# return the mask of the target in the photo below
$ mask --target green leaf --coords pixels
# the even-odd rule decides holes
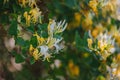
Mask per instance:
[[[21,56],[23,55],[17,54],[15,57],[15,62],[18,63],[24,62],[26,60]]]
[[[30,64],[34,64],[35,62],[34,57],[31,57],[30,60]]]
[[[25,58],[26,57],[28,56],[27,52],[28,54],[28,47],[23,47],[21,48],[22,50],[22,54]]]
[[[9,24],[9,15],[7,14],[3,14],[1,15],[0,16],[0,23],[5,24]]]
[[[88,32],[85,32],[83,40],[84,44],[84,46],[87,46],[88,45],[87,41],[88,37],[89,37]]]
[[[27,30],[31,32],[32,33],[34,33],[35,32],[34,25],[29,25],[31,26],[27,27]]]
[[[65,0],[65,5],[66,5],[70,8],[75,9],[77,5],[77,0]]]
[[[17,21],[15,20],[14,19],[11,23],[10,27],[8,31],[9,34],[12,35],[17,36]]]
[[[76,32],[75,36],[76,48],[80,51],[87,52],[85,51],[89,52],[89,49],[87,47],[87,41],[88,35],[89,34],[85,33],[83,38],[80,38],[80,36],[78,32]]]
[[[76,32],[75,37],[76,47],[80,46],[81,41],[80,36],[78,32]]]
[[[20,37],[19,36],[16,40],[16,44],[17,44],[21,46],[25,46],[26,42]]]
[[[41,35],[43,38],[47,38],[48,37],[48,33],[44,31],[41,31]]]
[[[38,43],[37,38],[36,36],[32,36],[31,41],[30,39],[30,44],[34,45],[33,46],[33,47],[37,47]]]

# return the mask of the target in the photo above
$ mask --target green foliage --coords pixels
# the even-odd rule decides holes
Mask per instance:
[[[11,53],[11,54],[15,56],[15,62],[17,63],[21,63],[25,61],[24,57],[20,54],[22,53],[19,53],[19,54],[14,51]]]
[[[75,37],[76,47],[77,47],[79,51],[88,52],[89,52],[89,50],[87,46],[88,46],[87,39],[89,38],[88,33],[87,31],[82,38],[80,36],[78,32],[76,32]]]
[[[14,19],[11,23],[10,27],[8,32],[10,35],[17,36],[17,21],[15,20]]]

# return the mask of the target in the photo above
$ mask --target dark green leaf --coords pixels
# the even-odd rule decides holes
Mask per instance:
[[[20,63],[25,61],[23,57],[19,54],[18,53],[15,57],[15,61],[16,63]]]
[[[34,45],[32,46],[35,47],[36,47],[38,43],[37,38],[36,36],[32,36],[31,41],[30,39],[30,44]]]
[[[9,34],[12,35],[17,36],[17,21],[15,20],[14,19],[11,23],[10,27],[8,31]]]
[[[25,46],[26,42],[20,37],[19,36],[16,40],[16,44],[17,44],[21,46]]]

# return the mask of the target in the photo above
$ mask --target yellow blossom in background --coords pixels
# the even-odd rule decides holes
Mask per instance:
[[[79,12],[75,12],[77,13],[74,13],[74,20],[69,23],[67,28],[68,30],[79,27],[80,26],[81,18],[81,14]]]
[[[95,25],[97,26],[91,30],[91,35],[95,38],[101,33],[104,31],[104,26],[103,28],[101,24],[97,24],[99,25]]]
[[[98,5],[98,1],[96,0],[90,0],[89,5],[90,7],[97,16],[98,13],[97,7]]]
[[[102,7],[102,13],[103,17],[106,17],[108,12],[112,13],[111,14],[111,17],[115,17],[114,18],[116,17],[117,6],[116,2],[117,4],[117,0],[110,0],[105,4],[106,5]]]
[[[93,23],[91,14],[88,15],[90,16],[85,17],[85,18],[82,22],[82,28],[85,30],[91,30],[92,29],[92,25]]]
[[[70,60],[68,64],[68,69],[70,73],[71,76],[78,76],[80,73],[79,67],[78,66],[74,64],[72,60]]]
[[[89,12],[90,13],[88,8],[85,8],[86,5],[81,4],[81,8],[82,7],[86,9],[83,9],[79,12],[86,17],[89,16]]]
[[[109,10],[113,12],[115,12],[116,8],[116,0],[110,0],[105,7]]]

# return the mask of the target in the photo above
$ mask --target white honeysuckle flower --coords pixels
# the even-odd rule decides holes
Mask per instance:
[[[48,53],[48,48],[49,50],[48,46],[44,45],[43,46],[39,46],[41,50],[40,49],[40,53],[44,54],[47,53]]]
[[[102,34],[98,35],[97,39],[101,42],[101,45],[104,45],[106,42],[106,44],[110,44],[114,45],[114,39],[112,39],[112,35],[108,35],[106,32],[105,34],[101,33]]]
[[[47,59],[48,60],[51,56],[48,52],[49,49],[48,46],[44,45],[43,46],[39,46],[40,48],[40,53],[42,57],[43,55],[44,59],[42,60],[46,60]]]
[[[54,46],[56,49],[57,54],[62,48],[63,50],[63,46],[62,46],[59,44],[62,39],[63,38],[59,39],[56,39],[55,44],[54,42]]]
[[[56,24],[55,20],[51,20],[50,18],[48,26],[48,34],[53,37],[54,29]]]
[[[49,48],[53,47],[54,43],[56,42],[56,38],[54,38],[50,36],[51,37],[48,37],[47,43],[45,44],[47,44]]]
[[[54,33],[59,33],[64,31],[66,28],[67,27],[67,23],[64,22],[66,22],[65,19],[62,23],[62,21],[59,22],[57,26],[55,31],[57,31]]]
[[[61,21],[58,23],[55,22],[55,20],[50,20],[48,27],[48,31],[49,35],[53,36],[53,34],[59,33],[63,32],[66,28],[67,27],[67,23],[64,23],[67,21],[64,20],[63,22]]]
[[[115,40],[113,39],[113,35],[109,34],[108,34],[107,30],[105,33],[101,33],[96,37],[98,38],[93,38],[90,33],[90,30],[89,33],[91,39],[88,39],[88,46],[91,51],[95,51],[96,53],[96,54],[100,55],[102,60],[106,60],[108,56],[112,55],[111,54],[115,52],[116,48],[115,47]],[[93,47],[92,45],[94,42],[94,40],[98,40],[97,41],[96,47]],[[95,41],[95,43],[96,43],[96,42]]]

